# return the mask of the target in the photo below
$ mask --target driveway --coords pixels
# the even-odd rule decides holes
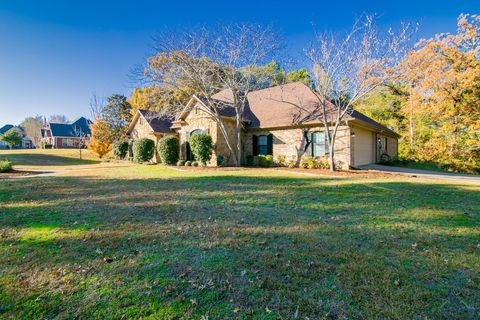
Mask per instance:
[[[440,172],[424,170],[414,169],[403,167],[388,166],[375,164],[366,165],[358,167],[364,170],[375,170],[385,172],[390,172],[400,174],[425,178],[434,179],[446,180],[455,182],[473,184],[480,185],[480,175],[458,174],[454,173]]]

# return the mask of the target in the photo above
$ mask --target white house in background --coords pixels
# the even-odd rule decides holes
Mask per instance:
[[[26,135],[25,131],[22,127],[9,124],[7,124],[0,128],[0,135],[1,135],[13,128],[15,128],[21,133],[22,137],[22,139],[19,145],[18,145],[13,148],[18,148],[25,149],[36,148],[32,139]],[[0,142],[0,149],[6,149],[9,147],[8,146],[5,142],[1,141]]]

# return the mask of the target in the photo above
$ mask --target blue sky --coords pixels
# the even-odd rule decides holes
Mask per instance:
[[[398,26],[401,21],[420,22],[419,37],[429,37],[437,33],[455,31],[457,16],[461,13],[480,13],[480,0],[394,1],[260,1],[167,1],[73,1],[45,1],[0,0],[0,126],[6,123],[17,124],[27,116],[36,115],[64,114],[70,119],[89,114],[89,100],[93,92],[103,97],[115,93],[129,95],[134,85],[127,76],[132,67],[143,62],[149,51],[152,36],[164,29],[187,28],[220,22],[245,21],[274,24],[284,37],[290,53],[300,52],[312,36],[312,23],[320,30],[342,31],[348,28],[355,16],[365,12],[379,14],[381,26]]]

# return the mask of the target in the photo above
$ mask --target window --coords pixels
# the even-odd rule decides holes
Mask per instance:
[[[321,157],[327,154],[328,154],[328,146],[327,137],[325,136],[325,132],[315,132],[313,133],[312,134],[312,156],[315,157]]]
[[[197,130],[193,130],[190,134],[190,137],[198,134],[204,134],[208,133],[204,130],[200,129],[195,129]]]
[[[266,135],[262,135],[258,136],[258,154],[263,155],[267,155],[268,153],[268,139]]]

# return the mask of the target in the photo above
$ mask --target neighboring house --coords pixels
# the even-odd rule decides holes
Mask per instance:
[[[36,148],[32,139],[26,135],[25,131],[22,127],[9,124],[8,124],[0,128],[0,135],[1,135],[13,128],[15,128],[19,131],[22,136],[22,139],[19,145],[14,146],[14,148],[18,148],[25,149]],[[5,149],[9,148],[7,144],[5,142],[1,141],[0,142],[0,149]]]
[[[299,163],[302,156],[322,157],[328,155],[328,146],[323,125],[321,121],[317,99],[307,86],[298,82],[251,92],[247,96],[248,103],[245,108],[244,129],[242,133],[243,164],[247,155],[257,156],[270,154],[276,159],[280,156],[285,156],[287,161],[293,160]],[[335,145],[335,159],[343,169],[378,162],[383,154],[392,157],[397,155],[398,134],[357,111],[353,111],[345,117],[338,130]],[[172,123],[169,128],[166,123],[155,133],[160,134],[172,134],[172,130],[179,138],[181,146],[180,157],[187,160],[192,158],[188,144],[188,138],[198,133],[206,133],[211,136],[215,145],[215,150],[210,165],[216,165],[217,159],[221,156],[227,165],[233,164],[233,158],[218,125],[209,114],[210,108],[205,98],[193,96],[177,118]],[[231,91],[225,90],[212,97],[225,121],[225,129],[233,146],[236,146],[235,122]],[[335,106],[331,105],[329,112],[336,112]],[[133,121],[130,130],[138,126]],[[140,129],[136,136],[143,136]]]
[[[15,126],[8,124],[0,128],[0,135],[4,134],[6,132]],[[7,149],[8,147],[8,145],[4,142],[0,140],[0,149]]]
[[[53,148],[78,148],[81,142],[88,142],[91,133],[89,125],[93,122],[83,117],[81,117],[72,123],[53,123],[45,122],[44,126],[41,130],[41,138],[43,143],[48,146],[49,144]]]

